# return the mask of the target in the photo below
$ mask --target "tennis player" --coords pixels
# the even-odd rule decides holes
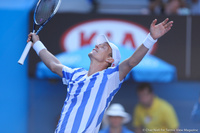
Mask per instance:
[[[114,96],[120,88],[123,82],[125,77],[133,67],[135,67],[142,59],[148,51],[154,44],[157,40],[171,29],[173,22],[167,18],[162,22],[156,25],[157,19],[153,20],[150,27],[150,32],[147,36],[142,45],[134,52],[132,56],[128,58],[119,64],[121,56],[119,50],[116,45],[108,41],[108,39],[103,35],[99,36],[97,40],[95,47],[88,55],[91,61],[89,70],[87,71],[82,68],[77,68],[73,69],[63,65],[60,62],[55,56],[50,53],[39,39],[40,38],[36,34],[30,33],[27,42],[32,38],[33,44],[33,48],[47,67],[53,72],[57,74],[62,78],[63,84],[68,85],[67,90],[67,94],[61,114],[59,122],[55,131],[55,133],[98,133],[102,119],[105,112]]]

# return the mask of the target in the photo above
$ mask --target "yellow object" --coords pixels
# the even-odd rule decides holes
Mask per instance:
[[[134,112],[133,119],[133,126],[137,128],[137,127],[141,127],[143,132],[150,133],[171,133],[172,131],[176,131],[179,125],[175,112],[172,106],[167,102],[157,97],[154,97],[152,106],[150,108],[146,108],[140,104],[137,105]]]

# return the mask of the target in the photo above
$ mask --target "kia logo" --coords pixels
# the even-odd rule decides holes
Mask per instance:
[[[139,24],[133,22],[117,19],[94,19],[96,20],[92,20],[80,23],[66,30],[63,34],[61,38],[61,46],[63,51],[74,51],[81,48],[82,47],[88,45],[95,45],[96,43],[96,38],[98,35],[105,34],[111,42],[115,43],[117,45],[123,45],[130,48],[136,48],[140,46],[148,33],[149,33],[149,30],[143,26]],[[155,49],[156,44],[149,52],[152,53]]]

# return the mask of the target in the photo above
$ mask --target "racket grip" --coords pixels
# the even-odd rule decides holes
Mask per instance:
[[[26,58],[30,50],[32,43],[32,41],[29,41],[26,46],[19,60],[18,61],[19,64],[22,65],[23,65]]]

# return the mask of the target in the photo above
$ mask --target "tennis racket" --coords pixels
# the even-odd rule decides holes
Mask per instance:
[[[40,26],[37,31],[36,34],[38,34],[42,29],[51,19],[56,13],[60,5],[61,1],[62,0],[39,0],[37,4],[34,12],[34,16],[33,19],[34,19],[33,26],[33,31],[31,32],[35,33],[35,30],[36,26]],[[23,65],[26,58],[28,54],[32,44],[32,41],[29,41],[26,46],[19,60],[18,61],[19,64]]]

